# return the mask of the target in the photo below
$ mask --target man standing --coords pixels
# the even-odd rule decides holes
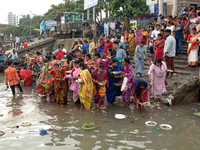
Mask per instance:
[[[67,51],[64,47],[64,44],[61,44],[62,48],[62,51],[66,53],[67,55]]]
[[[167,23],[167,28],[165,28],[171,30],[171,36],[173,33],[173,28],[172,23],[173,22],[169,21]]]
[[[4,40],[4,33],[0,33],[1,39],[3,42]]]
[[[124,42],[121,42],[121,36],[117,36],[117,39],[118,45],[120,49],[124,49],[125,47],[125,46]]]
[[[13,68],[13,64],[14,65],[12,60],[9,60],[8,63],[9,67],[4,71],[6,84],[8,89],[9,85],[8,87],[8,82],[9,82],[11,90],[13,95],[15,95],[15,86],[17,86],[20,90],[21,94],[23,91],[21,87],[20,82],[20,81],[16,68]]]
[[[119,61],[118,64],[119,67],[122,67],[123,65],[122,61],[125,56],[126,58],[126,52],[122,49],[120,48],[118,44],[120,44],[116,41],[113,42],[113,47],[116,51],[116,57],[115,58]]]
[[[115,35],[115,31],[116,25],[114,21],[113,20],[112,18],[110,24],[110,30],[111,28],[110,33],[111,35]]]
[[[18,54],[17,54],[15,49],[12,50],[14,51],[10,53],[8,57],[10,59],[14,62],[14,63],[18,61]]]
[[[82,47],[84,51],[85,50],[88,54],[89,45],[87,40],[84,40],[83,43]]]
[[[59,50],[56,54],[58,60],[61,61],[64,55],[66,55],[66,53],[62,51],[62,47],[63,46],[59,45],[58,50]]]
[[[30,64],[30,54],[31,54],[30,50],[27,50],[27,54],[25,56],[25,64],[29,66]]]
[[[119,33],[120,27],[120,25],[122,25],[118,20],[117,18],[116,20],[116,32]]]
[[[164,54],[166,65],[167,65],[167,69],[172,70],[173,70],[173,72],[171,72],[171,74],[170,78],[172,78],[173,74],[174,70],[174,60],[176,48],[176,42],[175,38],[171,35],[171,30],[167,29],[166,31],[165,29],[165,34],[167,38],[165,42],[164,49]],[[166,78],[170,77],[169,76],[169,72],[166,73]]]
[[[183,51],[182,46],[183,32],[182,34],[184,27],[185,26],[181,24],[181,20],[179,17],[178,21],[178,25],[176,26],[174,31],[175,31],[176,46],[176,57],[178,54],[178,50],[180,47],[180,56],[182,56]]]
[[[20,47],[20,36],[19,38],[18,34],[16,34],[16,39],[15,37],[16,45],[16,49],[17,51]]]
[[[100,38],[98,43],[97,44],[97,48],[98,46],[97,50],[101,55],[104,47],[105,42],[104,37],[104,35],[100,35]]]
[[[109,24],[106,19],[106,22],[104,24],[104,33],[106,37],[109,36]]]
[[[40,52],[44,60],[46,58],[44,57],[48,54],[44,51],[43,52],[43,47],[40,47]]]
[[[104,48],[103,49],[106,54],[107,56],[108,54],[107,52],[108,48],[114,49],[113,48],[113,44],[110,40],[110,36],[107,36],[106,38],[106,42],[104,44]]]
[[[12,33],[10,33],[10,41],[14,40],[13,39]]]
[[[91,56],[91,58],[94,62],[95,57],[94,59],[95,48],[95,44],[92,40],[92,38],[89,38],[89,53]]]
[[[156,28],[153,32],[152,31],[151,37],[151,39],[152,37],[155,42],[157,40],[157,36],[160,32],[160,25],[158,24],[157,23]]]

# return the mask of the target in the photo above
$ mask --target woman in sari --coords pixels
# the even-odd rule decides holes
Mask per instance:
[[[129,38],[128,42],[129,42],[130,49],[130,53],[134,53],[135,47],[135,36],[133,31],[131,29],[130,31]]]
[[[140,46],[139,44],[136,48],[134,59],[135,57],[135,72],[136,76],[138,74],[140,74],[140,77],[142,77],[144,66],[144,60],[149,58],[147,57],[146,53],[147,49],[147,46],[144,45],[145,43],[143,40],[140,44]]]
[[[128,79],[128,84],[127,82],[128,89],[126,91],[122,91],[122,97],[124,105],[124,106],[129,105],[130,101],[130,97],[132,94],[133,85],[134,81],[134,72],[133,68],[130,64],[130,60],[128,58],[124,58],[123,63],[123,67],[122,65],[121,70],[124,74],[125,73],[123,77],[127,77]]]
[[[73,92],[73,100],[75,104],[79,98],[81,102],[81,100],[79,94],[80,93],[78,93],[80,88],[79,87],[79,83],[76,82],[76,80],[80,74],[81,73],[81,69],[79,67],[79,61],[77,60],[75,61],[74,62],[74,66],[75,66],[72,70],[71,74],[72,78],[72,83],[70,87],[70,90],[74,91]]]
[[[183,17],[183,19],[181,23],[182,24],[184,25],[183,34],[184,41],[186,41],[187,35],[188,37],[188,23],[185,17]]]
[[[105,70],[107,70],[109,66],[110,62],[110,61],[112,58],[111,54],[112,50],[111,48],[108,48],[107,54],[109,55],[106,55],[104,51],[104,53],[102,53],[102,57],[103,57],[107,58],[103,60],[102,58],[103,61]]]
[[[135,42],[136,46],[140,45],[140,42],[143,41],[143,37],[140,27],[138,26],[135,31]]]
[[[49,72],[51,74],[52,74],[55,79],[54,88],[55,96],[55,100],[56,100],[58,104],[62,105],[63,104],[67,104],[67,100],[68,84],[68,79],[65,79],[64,77],[66,73],[65,72],[62,68],[59,67],[59,64],[54,64],[54,69]]]
[[[49,69],[48,71],[48,69],[50,64],[46,63],[49,61],[46,59],[44,59],[44,64],[41,70],[41,73],[38,80],[36,84],[36,90],[33,91],[41,94],[39,95],[45,96],[49,96],[47,95],[53,96],[54,90],[54,81],[55,81],[53,77],[52,79],[52,75],[48,74]],[[37,90],[39,91],[36,91]]]
[[[88,68],[93,69],[95,64],[96,63],[92,60],[91,59],[91,55],[90,54],[86,54],[84,63],[88,66],[86,67],[90,67]]]
[[[121,94],[121,90],[120,86],[116,86],[113,84],[119,83],[119,82],[122,77],[119,72],[119,74],[114,74],[114,72],[118,72],[122,70],[121,69],[118,65],[117,67],[118,63],[118,60],[114,58],[113,58],[111,62],[111,64],[107,71],[108,79],[108,87],[106,88],[106,92],[107,102],[109,103],[113,103],[115,102],[115,98],[116,96],[120,96]]]
[[[198,54],[199,48],[200,36],[200,31],[198,34],[196,34],[196,28],[193,28],[192,30],[192,34],[189,35],[187,41],[189,45],[188,48],[187,57],[188,55],[188,63],[187,67],[192,66],[198,66]],[[199,32],[200,30],[200,25],[198,25],[197,29],[199,29]]]
[[[105,87],[107,80],[107,72],[104,67],[104,64],[102,63],[100,63],[98,68],[97,68],[93,71],[93,75],[94,89],[95,105],[96,103],[97,108],[99,108],[99,105],[102,110],[103,108],[105,95],[106,91],[106,87]]]
[[[96,61],[95,65],[95,69],[99,67],[99,65],[102,61],[102,60],[101,56],[99,52],[95,52],[94,56],[95,56]]]
[[[54,54],[51,59],[51,65],[54,66],[54,64],[58,64],[61,65],[61,63],[58,59],[57,61],[57,58]]]
[[[36,58],[36,62],[41,65],[42,65],[43,59],[43,58],[40,52],[38,50],[36,53],[37,57]]]
[[[147,31],[146,32],[144,27],[142,27],[142,31],[143,39],[145,43],[146,46],[148,46],[148,39],[149,35]]]
[[[161,99],[161,95],[165,92],[166,92],[166,89],[165,80],[167,67],[165,62],[160,59],[162,58],[157,58],[155,61],[155,63],[151,65],[149,71],[148,70],[149,79],[152,84],[152,94],[155,100],[156,96],[159,96],[159,99]]]
[[[139,109],[139,104],[142,108],[142,103],[144,103],[147,98],[148,102],[150,102],[149,91],[148,83],[143,79],[141,78],[139,78],[135,80],[133,88],[133,94],[136,105],[136,108]]]
[[[192,29],[195,27],[197,19],[195,17],[194,12],[191,16],[191,18],[189,20],[189,33],[192,34]]]
[[[79,92],[80,98],[86,109],[86,110],[90,110],[92,100],[93,92],[93,83],[91,75],[88,69],[87,70],[87,66],[83,63],[80,63],[79,66],[82,71],[80,74],[80,79],[78,79],[78,83],[80,83],[80,88]]]
[[[154,43],[154,45],[156,49],[154,61],[155,60],[158,58],[163,59],[163,53],[165,40],[163,38],[162,40],[162,35],[159,33],[157,37],[157,39]]]

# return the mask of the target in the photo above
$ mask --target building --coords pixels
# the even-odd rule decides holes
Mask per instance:
[[[200,0],[167,0],[167,15],[175,14],[173,15],[176,16],[181,16],[185,8],[188,8],[190,10],[192,8],[200,7]],[[174,8],[175,10],[174,14],[173,12],[173,5],[177,5],[176,4],[178,5]]]
[[[9,12],[8,15],[8,25],[10,25],[17,26],[18,24],[18,16],[17,16],[11,12]]]

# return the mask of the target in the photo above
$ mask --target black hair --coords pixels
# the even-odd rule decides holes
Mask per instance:
[[[49,52],[49,55],[52,55],[52,52]]]
[[[48,61],[46,58],[42,61],[45,63],[49,62]]]
[[[162,62],[161,58],[157,58],[154,63],[156,66],[157,61],[159,64],[160,62],[162,66]]]
[[[55,63],[54,66],[58,66],[59,68],[59,64],[57,63]]]
[[[157,18],[154,18],[154,20],[157,20]]]
[[[104,63],[103,62],[99,63],[99,67],[98,65],[99,68],[104,68]]]
[[[117,39],[121,39],[121,36],[117,36]]]
[[[112,52],[112,49],[110,48],[107,49],[109,50],[107,51]]]
[[[152,26],[151,27],[154,31],[154,27]]]
[[[20,63],[20,67],[23,67],[24,69],[25,65],[23,62],[21,65]]]
[[[100,58],[101,58],[101,56],[99,52],[95,52],[94,56],[96,56]]]
[[[88,38],[91,40],[92,40],[92,37]]]
[[[124,61],[129,64],[130,64],[130,59],[126,57],[125,56]]]
[[[159,30],[162,31],[164,32],[164,29]]]
[[[196,27],[192,28],[192,29],[196,31]]]
[[[66,57],[70,62],[73,58],[69,53]]]
[[[85,55],[91,59],[91,55],[89,54],[87,54]]]
[[[108,36],[106,37],[110,39],[110,36]]]
[[[27,50],[27,52],[30,52],[30,50]]]
[[[80,63],[84,63],[84,61],[82,57],[79,57],[78,59]]]
[[[76,50],[74,50],[73,49],[72,54],[76,53]]]
[[[37,50],[36,55],[40,55],[42,54],[38,51]]]
[[[77,41],[75,41],[73,42],[77,45],[78,44]]]
[[[82,67],[84,69],[82,70],[88,69],[87,65],[85,63],[81,62],[79,65],[79,67]]]
[[[160,28],[160,24],[156,24],[156,28],[158,25]]]
[[[82,45],[83,44],[81,40],[79,41]]]
[[[54,54],[52,57],[53,59],[57,59],[57,58]]]
[[[64,48],[64,44],[60,44],[63,46]]]
[[[80,50],[79,49],[75,49],[75,52],[79,52]]]
[[[167,33],[171,33],[171,30],[170,29],[166,29],[165,32]]]
[[[145,44],[145,42],[143,41],[141,41],[140,44]]]
[[[86,50],[82,50],[81,54],[82,53],[83,54],[87,54]]]
[[[112,59],[110,64],[112,65],[114,63],[119,61],[115,58]]]
[[[200,12],[198,12],[198,16],[200,16]]]
[[[167,22],[170,24],[172,24],[172,22],[170,21]]]
[[[74,62],[75,64],[79,64],[81,62],[79,60],[75,60]]]
[[[141,98],[141,93],[143,89],[142,89],[139,87],[143,85],[144,87],[146,84],[147,83],[143,80],[140,80],[137,86],[136,85],[135,94],[136,98]]]
[[[37,64],[36,60],[34,63],[33,61],[33,64]]]
[[[51,56],[47,55],[44,57],[49,61],[51,61]]]
[[[162,34],[159,33],[158,36],[161,36],[162,39]]]
[[[119,42],[115,41],[112,43],[118,45],[118,43]]]

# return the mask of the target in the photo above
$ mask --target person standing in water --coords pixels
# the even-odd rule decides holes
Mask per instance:
[[[7,88],[9,87],[8,83],[9,81],[10,86],[13,96],[15,95],[15,86],[17,86],[20,90],[21,94],[23,91],[21,87],[21,84],[20,79],[17,72],[16,68],[13,68],[14,63],[12,62],[14,61],[10,60],[8,62],[9,67],[4,71],[5,77]]]

